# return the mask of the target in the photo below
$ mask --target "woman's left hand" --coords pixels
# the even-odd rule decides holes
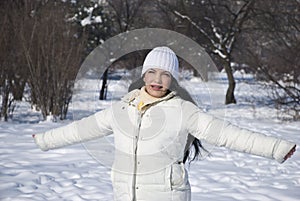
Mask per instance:
[[[284,158],[284,161],[291,157],[294,153],[296,150],[296,145],[295,145]]]

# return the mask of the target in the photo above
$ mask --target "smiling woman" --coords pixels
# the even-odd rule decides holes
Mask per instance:
[[[166,95],[169,91],[170,86],[172,81],[171,74],[167,71],[156,68],[152,69],[150,69],[146,71],[145,76],[144,74],[145,89],[149,95],[154,96],[152,97],[160,98]]]
[[[144,62],[140,80],[144,80],[141,86],[131,91],[120,100],[108,108],[66,126],[45,132],[34,136],[35,141],[42,150],[48,150],[103,137],[110,134],[114,134],[115,157],[111,175],[114,191],[114,197],[116,201],[151,201],[155,200],[172,201],[191,201],[191,189],[185,164],[185,155],[191,144],[190,136],[217,146],[223,146],[238,151],[256,155],[276,160],[281,164],[294,153],[296,144],[288,141],[239,128],[222,119],[218,119],[211,115],[203,112],[191,101],[184,98],[183,94],[187,95],[178,84],[178,60],[176,55],[169,47],[156,47],[148,54]]]
[[[160,98],[166,95],[169,91],[172,79],[172,75],[177,81],[178,77],[178,71],[179,67],[178,60],[175,53],[171,49],[167,47],[156,47],[147,55],[143,64],[142,75],[144,75],[145,90],[153,97]]]

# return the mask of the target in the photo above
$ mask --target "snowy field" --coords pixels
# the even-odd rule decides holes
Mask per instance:
[[[74,99],[67,120],[54,123],[50,120],[42,121],[39,113],[32,110],[29,105],[24,102],[18,103],[13,119],[8,122],[0,122],[0,200],[26,201],[39,200],[68,200],[72,201],[89,200],[112,201],[113,199],[109,168],[103,165],[92,157],[82,144],[45,152],[40,151],[33,142],[31,135],[56,127],[70,123],[74,115],[75,119],[90,113],[92,106],[98,110],[106,107],[110,104],[111,100],[94,103],[95,95],[93,90],[98,81],[88,79],[85,83],[87,89],[83,95]],[[294,156],[283,164],[271,160],[236,152],[223,148],[218,148],[205,144],[212,156],[203,158],[187,167],[190,173],[190,181],[192,188],[192,201],[199,201],[296,201],[300,200],[300,155],[297,151]],[[203,83],[194,78],[182,83],[193,95],[202,108],[220,117],[230,120],[233,124],[269,135],[281,137],[300,145],[300,122],[282,121],[278,117],[282,118],[282,114],[272,108],[264,106],[259,101],[266,99],[266,94],[260,86],[250,76],[236,73],[238,80],[236,94],[238,104],[226,106],[224,104],[224,90],[227,86],[224,74],[215,82]],[[126,91],[126,85],[122,81],[112,80],[109,84],[109,92],[108,96],[114,100],[122,96]],[[110,157],[109,153],[101,157]]]

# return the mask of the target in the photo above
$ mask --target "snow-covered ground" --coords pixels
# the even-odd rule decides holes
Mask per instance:
[[[109,201],[113,200],[110,178],[110,170],[89,154],[85,147],[81,144],[46,152],[40,151],[33,142],[31,135],[70,123],[73,118],[72,113],[76,119],[91,112],[91,108],[102,109],[109,105],[110,101],[95,102],[95,95],[92,90],[86,90],[82,96],[75,97],[67,120],[54,123],[50,121],[42,121],[39,113],[32,111],[29,105],[24,102],[18,103],[13,120],[6,122],[0,122],[0,200],[31,200],[94,200]],[[212,157],[203,157],[203,160],[192,163],[188,168],[190,173],[190,181],[192,188],[192,201],[198,201],[203,200],[222,201],[295,201],[300,199],[300,155],[297,151],[294,156],[283,164],[267,159],[255,156],[234,152],[224,148],[218,148],[205,144],[206,148],[212,153]],[[281,137],[295,142],[300,145],[300,122],[282,121],[277,118],[281,114],[273,108],[264,106],[258,101],[266,98],[266,94],[254,80],[249,75],[237,74],[238,82],[236,91],[237,105],[224,106],[224,90],[227,86],[224,74],[215,82],[203,83],[194,78],[182,83],[193,95],[202,108],[220,117],[230,120],[233,124],[269,135]],[[116,99],[126,92],[126,85],[119,80],[110,81],[108,96]],[[94,80],[86,80],[87,89],[93,89],[98,82]],[[111,157],[107,153],[99,158]]]

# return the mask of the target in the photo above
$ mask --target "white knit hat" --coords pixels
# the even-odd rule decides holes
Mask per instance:
[[[142,76],[148,69],[153,68],[158,68],[170,72],[173,77],[178,81],[179,67],[178,59],[174,51],[167,47],[156,47],[149,52],[144,61],[142,71]]]

